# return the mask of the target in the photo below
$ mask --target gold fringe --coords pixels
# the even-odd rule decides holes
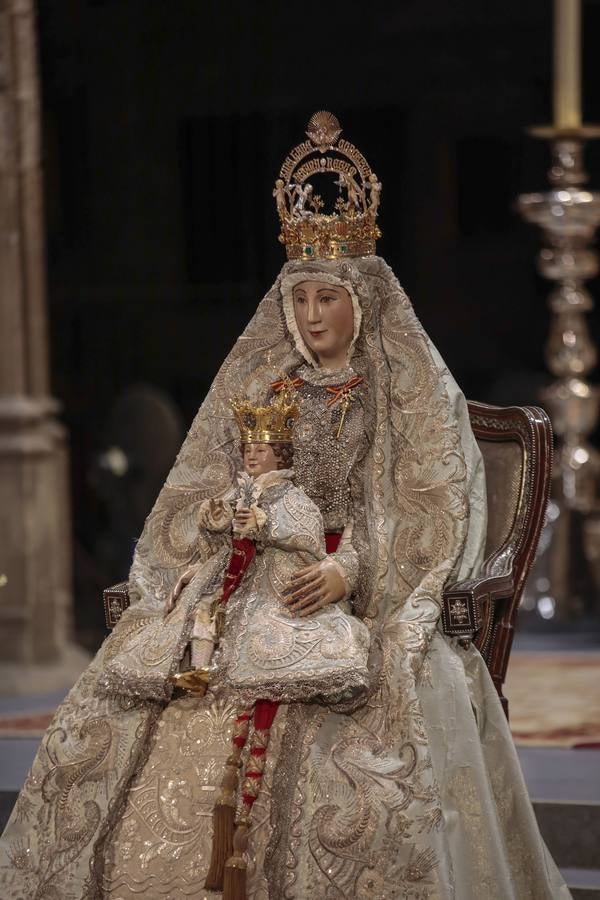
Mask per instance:
[[[241,766],[241,750],[237,747],[232,754],[227,758],[223,777],[221,782],[219,795],[216,803],[235,807],[236,803],[236,797],[239,781],[239,773]]]
[[[232,806],[221,804],[216,804],[213,811],[213,837],[210,863],[204,886],[208,890],[222,890],[224,883],[225,863],[230,858],[233,851],[234,821],[235,811]]]
[[[247,845],[248,824],[244,821],[237,824],[233,840],[233,852],[226,863],[223,884],[223,900],[246,900],[246,883],[247,865],[244,855]]]
[[[226,866],[224,875],[223,892],[222,896],[224,900],[246,900],[246,864],[244,860],[236,857],[231,857]]]
[[[228,757],[218,799],[213,809],[213,836],[210,862],[205,884],[206,890],[222,890],[224,876],[225,864],[233,852],[234,824],[235,815],[236,795],[239,780],[240,756],[241,752],[237,747],[232,754]]]

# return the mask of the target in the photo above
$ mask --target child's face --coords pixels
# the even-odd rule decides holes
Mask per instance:
[[[261,443],[249,443],[243,445],[243,463],[245,472],[253,476],[257,476],[278,469],[278,460],[273,449],[269,444]]]

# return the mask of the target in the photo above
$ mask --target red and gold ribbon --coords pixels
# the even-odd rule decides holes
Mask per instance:
[[[364,381],[363,377],[357,375],[349,379],[345,384],[337,386],[329,386],[325,389],[333,396],[327,402],[327,408],[333,407],[338,402],[354,388]]]

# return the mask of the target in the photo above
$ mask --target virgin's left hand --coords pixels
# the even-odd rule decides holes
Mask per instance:
[[[329,604],[338,602],[346,596],[346,587],[344,580],[337,567],[331,560],[325,559],[297,571],[284,592],[285,596],[284,601],[292,613],[296,612],[301,616],[306,616]]]

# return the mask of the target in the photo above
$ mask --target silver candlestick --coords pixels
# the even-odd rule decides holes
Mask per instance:
[[[547,535],[543,583],[545,608],[537,603],[542,616],[564,621],[573,619],[582,611],[581,584],[573,584],[573,573],[594,563],[590,537],[593,531],[593,513],[597,507],[597,484],[600,471],[600,455],[587,439],[597,424],[600,402],[600,389],[586,379],[597,363],[597,349],[590,335],[585,316],[595,305],[584,283],[595,276],[599,270],[598,254],[593,245],[596,230],[600,222],[600,193],[585,189],[588,178],[583,162],[585,140],[600,137],[600,126],[585,126],[577,130],[561,131],[549,127],[532,129],[531,133],[550,142],[552,163],[548,173],[550,189],[544,192],[519,195],[518,208],[524,220],[541,226],[544,245],[538,256],[538,271],[554,284],[548,300],[552,316],[545,352],[546,363],[556,379],[539,397],[550,414],[559,441],[554,469],[553,492]]]

